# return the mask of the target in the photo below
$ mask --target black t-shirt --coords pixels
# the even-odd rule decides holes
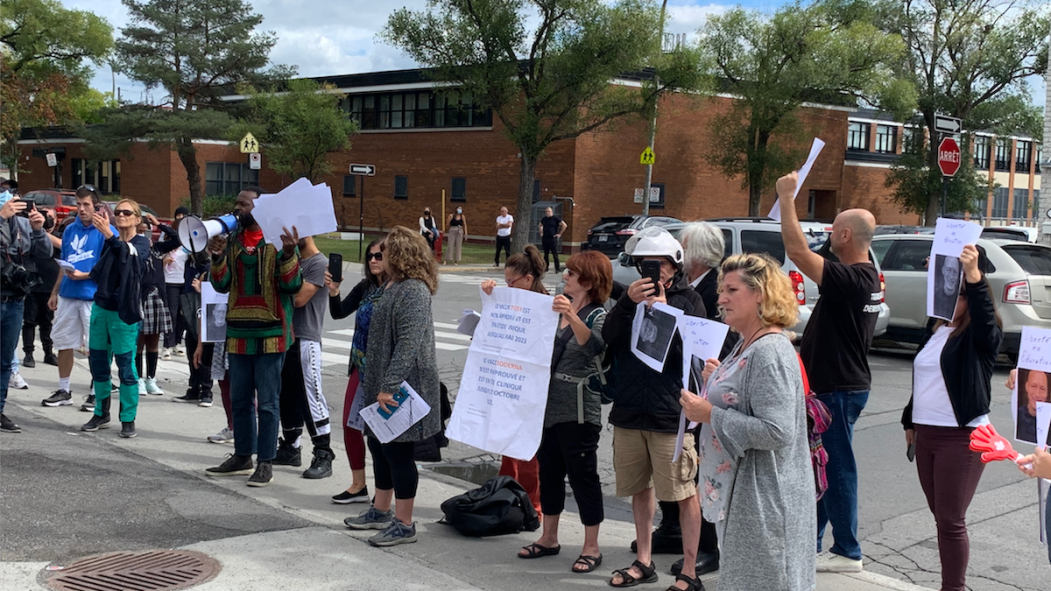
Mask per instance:
[[[807,370],[811,388],[816,393],[843,391],[869,390],[871,386],[871,374],[867,358],[878,316],[881,298],[879,276],[873,264],[868,262],[851,265],[826,260],[824,264],[820,298],[804,331],[800,354]]]
[[[542,235],[544,239],[553,239],[558,232],[560,226],[563,221],[558,217],[553,215],[543,217],[540,222],[543,229]]]

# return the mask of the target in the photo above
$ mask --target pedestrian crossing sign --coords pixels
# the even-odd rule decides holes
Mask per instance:
[[[640,157],[640,164],[645,165],[650,165],[654,164],[655,160],[655,155],[651,147],[647,147],[642,153]]]
[[[239,145],[241,153],[254,153],[259,152],[259,145],[253,134],[249,132],[241,139]]]

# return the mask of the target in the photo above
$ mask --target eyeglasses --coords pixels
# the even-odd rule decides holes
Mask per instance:
[[[567,277],[575,276],[579,276],[579,274],[575,272],[568,268],[567,268],[563,271],[563,275]]]
[[[374,253],[366,253],[365,257],[367,262],[372,260],[381,261],[383,260],[383,252],[376,252]]]
[[[114,213],[115,216],[125,216],[129,217],[139,215],[133,210],[115,210]]]
[[[504,281],[508,287],[514,287],[517,282],[522,279],[526,277],[527,277],[527,275],[523,275],[511,280]]]

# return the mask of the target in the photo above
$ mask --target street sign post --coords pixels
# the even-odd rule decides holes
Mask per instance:
[[[259,145],[253,134],[249,132],[240,140],[239,144],[240,152],[243,153],[255,153],[259,152]]]
[[[953,177],[959,169],[961,164],[961,151],[955,139],[951,137],[945,137],[941,141],[938,147],[937,159],[939,168],[943,176],[941,203],[940,211],[942,216],[946,214],[947,200],[947,187],[949,178]]]
[[[953,117],[936,114],[935,117],[935,130],[940,133],[957,134],[961,132],[962,128],[962,123],[961,119]]]
[[[261,154],[257,152],[250,154],[249,159],[250,169],[255,170],[261,170]]]
[[[650,165],[654,164],[655,160],[655,154],[651,147],[647,147],[640,156],[640,164],[645,165]]]
[[[354,175],[361,176],[361,188],[359,196],[359,262],[362,259],[364,238],[363,230],[364,192],[364,182],[366,176],[375,176],[376,170],[375,165],[367,164],[349,164],[349,174]]]

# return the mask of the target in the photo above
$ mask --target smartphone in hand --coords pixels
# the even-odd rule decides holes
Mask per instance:
[[[329,272],[332,278],[333,283],[339,283],[343,281],[342,270],[343,256],[339,253],[329,253]]]
[[[658,292],[653,295],[659,295],[660,271],[661,262],[657,260],[643,260],[640,264],[640,274],[643,279],[648,279],[653,283],[654,287]]]
[[[906,455],[908,461],[913,462],[915,458],[916,450],[915,438],[912,443],[907,446]]]

